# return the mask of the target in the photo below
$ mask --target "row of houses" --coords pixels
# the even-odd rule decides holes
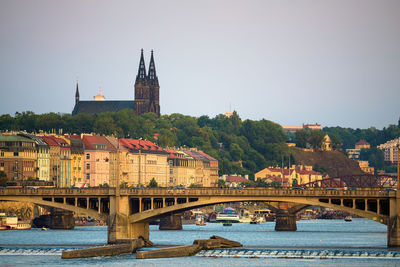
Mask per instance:
[[[91,134],[71,135],[54,135],[18,133],[19,134],[0,134],[0,171],[5,172],[9,180],[34,180],[53,181],[58,187],[85,186],[101,186],[105,185],[114,186],[123,184],[127,186],[146,186],[154,178],[159,186],[189,186],[193,184],[210,187],[217,185],[218,175],[218,161],[209,155],[195,149],[163,149],[148,140],[120,139],[110,136],[104,136]]]

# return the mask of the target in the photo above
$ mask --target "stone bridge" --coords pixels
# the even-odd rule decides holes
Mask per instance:
[[[250,201],[251,202],[268,202],[279,212],[280,208],[272,203],[293,202],[290,209],[285,210],[286,216],[291,216],[300,210],[310,205],[326,207],[347,212],[388,225],[388,247],[400,247],[400,224],[399,220],[400,208],[399,195],[397,191],[361,188],[350,190],[346,190],[334,188],[318,188],[296,189],[274,188],[248,188],[242,189],[210,188],[176,189],[159,188],[137,189],[99,188],[71,189],[66,188],[24,189],[0,189],[0,201],[20,201],[67,210],[108,221],[108,243],[115,243],[121,240],[142,237],[149,239],[149,223],[155,219],[187,210],[221,203]]]

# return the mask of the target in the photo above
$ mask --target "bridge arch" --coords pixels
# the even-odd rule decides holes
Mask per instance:
[[[70,211],[80,214],[86,215],[96,219],[99,220],[107,221],[108,217],[108,215],[103,213],[99,213],[93,209],[89,209],[75,206],[67,204],[44,200],[43,199],[42,197],[25,197],[21,196],[15,197],[10,196],[6,196],[1,198],[2,201],[7,201],[22,202],[35,204],[40,206],[49,207]]]
[[[157,209],[153,209],[130,215],[130,223],[136,223],[149,222],[169,214],[178,213],[197,208],[219,204],[237,202],[289,202],[304,205],[304,208],[311,205],[334,209],[346,212],[384,224],[388,225],[388,216],[365,210],[358,209],[335,204],[322,202],[317,199],[313,198],[308,199],[303,197],[291,198],[289,199],[281,197],[254,197],[245,196],[241,197],[232,198],[228,197],[225,198],[221,197],[210,197],[206,199],[193,202],[178,204]]]

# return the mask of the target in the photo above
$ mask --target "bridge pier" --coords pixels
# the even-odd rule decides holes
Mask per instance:
[[[159,230],[182,230],[182,225],[181,214],[170,214],[172,215],[167,215],[167,216],[160,219]]]
[[[74,220],[73,216],[74,214],[73,212],[59,209],[52,208],[51,211],[50,228],[53,229],[68,229],[66,230],[74,229]]]
[[[275,227],[275,231],[295,231],[297,230],[296,219],[296,214],[293,214],[288,211],[289,210],[279,209],[276,213],[276,218],[275,223],[276,221]]]
[[[396,197],[395,199],[391,198],[389,204],[389,221],[387,227],[387,246],[390,247],[400,247],[400,197],[400,193],[398,190],[396,193]]]
[[[130,212],[129,197],[125,196],[124,197],[120,197],[110,196],[110,212],[108,224],[108,243],[113,244],[117,243],[124,242],[124,240],[135,239],[142,237],[148,240],[149,238],[149,223],[145,222],[141,223],[130,223],[129,216]]]

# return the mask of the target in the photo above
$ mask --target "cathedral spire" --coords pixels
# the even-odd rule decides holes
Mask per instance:
[[[153,53],[153,49],[151,52],[151,56],[149,68],[148,77],[150,81],[156,81],[157,83],[158,79],[156,73],[155,65],[154,60]]]
[[[75,99],[75,103],[78,104],[79,102],[79,96],[80,98],[79,94],[78,81],[77,79],[76,84],[76,90]]]
[[[143,53],[143,49],[141,49],[141,56],[139,65],[138,74],[136,78],[136,80],[142,80],[146,79],[146,71],[144,59]]]

